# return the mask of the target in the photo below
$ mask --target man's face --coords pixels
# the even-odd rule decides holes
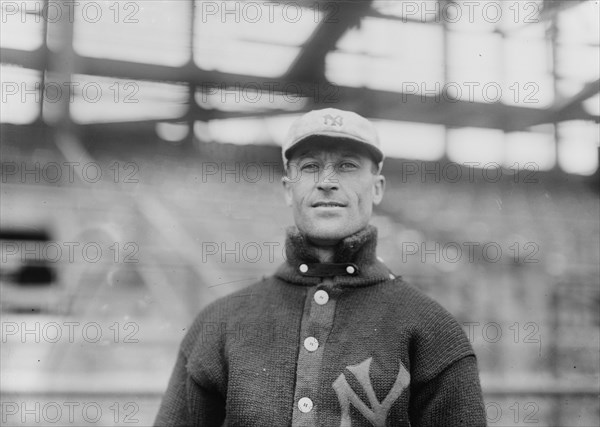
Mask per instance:
[[[368,225],[372,212],[373,205],[379,204],[382,199],[385,182],[384,176],[378,174],[377,166],[364,148],[345,143],[326,140],[309,143],[292,153],[288,166],[288,174],[283,180],[286,202],[293,210],[294,218],[297,228],[313,242],[320,245],[334,245],[342,239],[359,231]]]

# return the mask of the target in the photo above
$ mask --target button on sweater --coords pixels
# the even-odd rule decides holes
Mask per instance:
[[[454,318],[436,302],[391,273],[375,255],[377,237],[376,228],[370,226],[338,243],[332,263],[320,263],[315,250],[295,227],[288,230],[286,242],[287,261],[270,277],[212,303],[199,314],[182,342],[175,367],[156,419],[156,425],[245,426],[486,426],[486,420],[475,355],[465,334]]]

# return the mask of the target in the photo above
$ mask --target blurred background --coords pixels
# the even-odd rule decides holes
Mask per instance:
[[[151,425],[174,363],[179,344],[195,314],[208,303],[273,272],[282,261],[284,232],[294,222],[282,199],[280,147],[291,122],[306,110],[331,107],[353,110],[376,122],[385,154],[386,196],[372,218],[380,237],[378,253],[393,271],[440,302],[461,322],[478,355],[489,425],[597,426],[599,422],[600,236],[599,213],[599,1],[590,1],[248,1],[2,1],[0,50],[1,106],[1,375],[2,424],[11,425]]]

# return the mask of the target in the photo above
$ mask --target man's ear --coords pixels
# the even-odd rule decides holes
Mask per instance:
[[[283,176],[282,179],[282,183],[284,191],[284,196],[286,203],[287,206],[290,207],[292,206],[292,185],[293,185],[291,181],[287,176]]]
[[[374,176],[373,189],[373,204],[378,205],[382,201],[385,188],[385,183],[386,181],[383,175],[379,174],[379,175]]]

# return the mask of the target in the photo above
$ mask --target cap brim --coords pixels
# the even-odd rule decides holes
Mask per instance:
[[[343,142],[345,146],[355,146],[364,149],[371,156],[373,161],[377,164],[381,163],[384,157],[383,153],[376,147],[366,142],[356,139],[350,138],[346,136],[336,136],[328,134],[312,134],[293,143],[284,153],[285,159],[289,161],[294,153],[312,144],[317,144],[326,140],[330,141]]]

